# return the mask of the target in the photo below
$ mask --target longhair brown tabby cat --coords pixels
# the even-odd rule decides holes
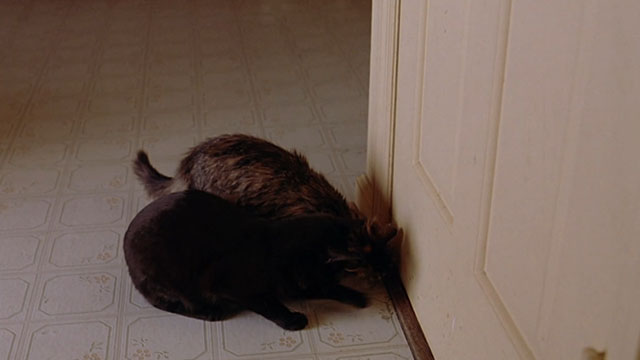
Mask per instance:
[[[349,204],[345,199],[327,180],[324,176],[311,168],[304,156],[296,151],[288,151],[268,141],[252,136],[240,134],[230,134],[207,139],[190,150],[180,163],[178,170],[173,178],[161,174],[151,164],[145,151],[139,151],[134,162],[134,171],[150,197],[155,198],[167,193],[189,189],[195,189],[209,192],[232,202],[244,208],[251,213],[268,219],[277,220],[299,215],[322,213],[349,219],[365,219],[354,204]],[[387,242],[396,235],[396,227],[391,224],[381,224],[375,221],[368,220],[363,227],[352,234],[352,242],[358,247],[357,259],[362,260],[357,268],[373,267],[378,272],[384,274],[395,266]]]

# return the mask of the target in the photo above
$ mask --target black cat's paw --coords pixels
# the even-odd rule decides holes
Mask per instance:
[[[284,329],[292,331],[304,329],[308,323],[308,319],[304,314],[295,312],[294,311],[281,325]]]

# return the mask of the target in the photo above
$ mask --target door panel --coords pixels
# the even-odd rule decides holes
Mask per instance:
[[[495,313],[497,296],[487,296],[482,286],[489,284],[483,272],[475,273],[476,247],[481,255],[485,248],[487,220],[485,214],[490,205],[489,192],[493,175],[492,154],[495,150],[498,129],[496,117],[499,113],[509,7],[506,2],[493,2],[488,5],[470,1],[456,1],[456,8],[450,8],[450,1],[426,1],[401,2],[394,172],[392,205],[395,218],[403,228],[406,236],[402,253],[402,275],[406,287],[436,358],[447,359],[515,359],[520,349],[513,342]]]
[[[425,67],[422,71],[423,81],[420,85],[424,101],[418,115],[426,121],[416,123],[417,148],[415,150],[416,169],[426,187],[430,187],[433,193],[438,195],[437,199],[445,217],[450,223],[453,219],[450,205],[455,193],[455,168],[460,127],[462,102],[462,77],[449,77],[450,72],[461,72],[464,58],[462,54],[464,50],[466,34],[464,23],[452,23],[450,19],[465,18],[468,7],[468,2],[459,2],[453,3],[433,1],[427,12],[441,15],[430,17],[429,29],[440,33],[427,35],[430,51],[423,53]],[[441,85],[437,87],[425,86],[425,81]],[[426,7],[420,15],[427,17]],[[426,72],[428,63],[428,75]]]
[[[637,357],[640,329],[640,292],[636,283],[640,277],[640,133],[640,31],[634,19],[640,18],[640,2],[617,0],[610,3],[577,0],[536,2],[415,0],[401,2],[400,15],[392,208],[394,217],[405,230],[402,270],[403,281],[437,359],[579,359],[587,348],[606,350],[610,359]]]

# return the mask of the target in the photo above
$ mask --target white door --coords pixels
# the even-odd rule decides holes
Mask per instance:
[[[406,289],[437,360],[489,359],[598,359],[606,353],[606,359],[640,359],[640,58],[640,0],[548,0],[522,1],[404,0],[400,2],[392,193],[393,216],[404,230],[402,274]]]

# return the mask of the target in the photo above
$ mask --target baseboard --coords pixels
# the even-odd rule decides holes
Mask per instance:
[[[397,274],[393,274],[385,279],[385,285],[394,305],[395,310],[413,356],[415,360],[435,360],[425,336],[414,312],[401,280]]]
[[[400,277],[396,272],[385,278],[384,283],[393,303],[403,331],[415,360],[434,360],[434,357],[415,314]],[[372,217],[389,221],[391,216],[390,211],[390,206],[382,191],[373,183],[367,175],[361,175],[356,180],[356,203],[365,216]],[[401,231],[398,236],[403,236]]]

